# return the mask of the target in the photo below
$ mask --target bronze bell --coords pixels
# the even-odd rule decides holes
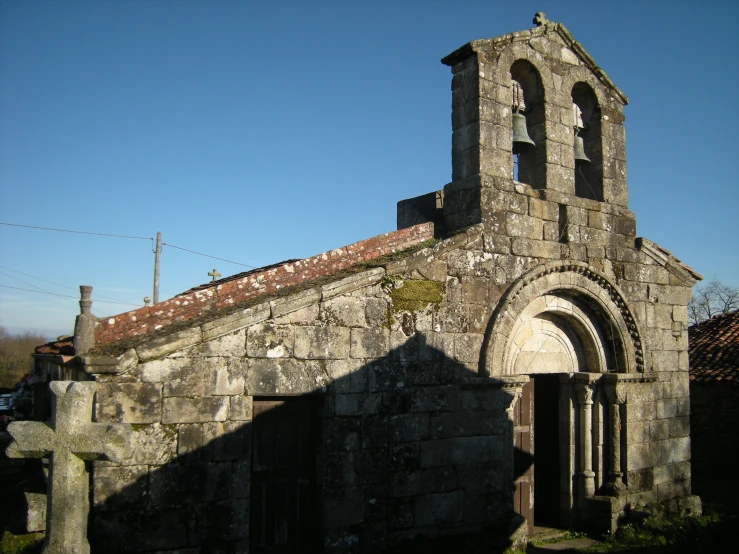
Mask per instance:
[[[584,148],[584,143],[583,138],[578,135],[579,131],[576,127],[575,131],[574,142],[574,158],[576,162],[587,163],[588,165],[592,161],[585,155]]]
[[[528,134],[525,116],[518,112],[514,112],[512,121],[513,141],[512,148],[513,154],[519,154],[533,146],[534,147],[537,145],[531,139]]]

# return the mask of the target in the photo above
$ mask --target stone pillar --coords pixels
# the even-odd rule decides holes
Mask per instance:
[[[505,459],[503,481],[509,488],[510,492],[506,497],[508,508],[511,512],[511,519],[509,531],[509,539],[513,547],[522,548],[527,544],[528,524],[524,517],[514,512],[514,503],[513,498],[515,486],[514,479],[515,452],[514,441],[514,434],[515,411],[522,394],[523,387],[529,380],[529,376],[523,375],[494,377],[494,380],[499,381],[502,390],[510,399],[506,411],[508,422],[506,438],[506,443],[510,448],[509,452]]]
[[[604,383],[605,392],[609,405],[609,421],[611,432],[611,451],[612,453],[609,466],[608,481],[606,487],[610,495],[617,495],[622,494],[625,490],[625,486],[623,482],[623,473],[621,469],[621,406],[626,404],[626,396],[623,383],[619,383],[618,378],[607,378],[611,376],[606,376]]]
[[[95,326],[96,318],[91,312],[92,301],[91,298],[92,286],[88,286],[80,285],[81,298],[79,302],[81,312],[77,317],[75,322],[74,339],[75,355],[82,355],[94,347],[95,341]]]
[[[592,410],[594,387],[594,381],[597,374],[579,373],[574,376],[579,407],[580,423],[579,427],[580,435],[579,447],[581,492],[586,498],[595,495],[595,474],[592,468]]]
[[[528,376],[516,376],[514,377],[503,377],[504,381],[502,388],[504,393],[510,396],[510,402],[506,408],[506,412],[508,421],[508,430],[506,438],[506,444],[510,445],[510,452],[506,459],[505,478],[505,482],[509,483],[513,483],[514,479],[514,430],[515,410],[522,395],[522,388],[529,380]]]

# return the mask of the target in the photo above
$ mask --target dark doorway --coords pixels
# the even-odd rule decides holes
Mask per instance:
[[[533,533],[534,527],[534,446],[533,437],[534,409],[534,383],[532,379],[522,387],[522,394],[514,406],[513,418],[514,458],[514,511],[522,516],[526,520],[529,534]]]
[[[561,474],[559,442],[560,415],[559,410],[559,374],[547,374],[532,376],[534,387],[534,439],[535,473],[534,504],[536,508],[536,524],[549,527],[557,527],[561,524],[560,509],[560,484]]]
[[[315,505],[316,443],[317,438],[315,404],[312,397],[292,397],[288,398],[254,398],[253,426],[251,518],[251,551],[255,553],[287,554],[313,551],[315,546],[316,515],[319,511]]]

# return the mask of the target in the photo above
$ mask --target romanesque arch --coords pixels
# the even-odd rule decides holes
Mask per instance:
[[[613,372],[631,373],[644,371],[644,346],[637,324],[619,287],[602,273],[582,262],[570,261],[554,261],[538,267],[518,279],[503,296],[489,321],[479,372],[486,376],[495,376],[547,372],[572,373],[580,371],[599,373]]]

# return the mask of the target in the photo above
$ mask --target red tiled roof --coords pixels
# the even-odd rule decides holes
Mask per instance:
[[[720,315],[690,327],[689,331],[690,380],[698,382],[732,382],[739,385],[739,310],[732,313]]]
[[[250,271],[198,286],[165,301],[107,318],[101,318],[96,322],[95,343],[99,346],[138,336],[143,336],[174,324],[194,319],[207,312],[211,313],[232,307],[256,297],[263,296],[339,272],[353,266],[412,248],[434,237],[434,223],[427,222],[410,227],[386,233],[314,256],[300,260],[292,260]]]
[[[75,355],[73,337],[69,336],[67,337],[61,337],[56,340],[36,347],[34,352],[37,354],[66,355]]]

